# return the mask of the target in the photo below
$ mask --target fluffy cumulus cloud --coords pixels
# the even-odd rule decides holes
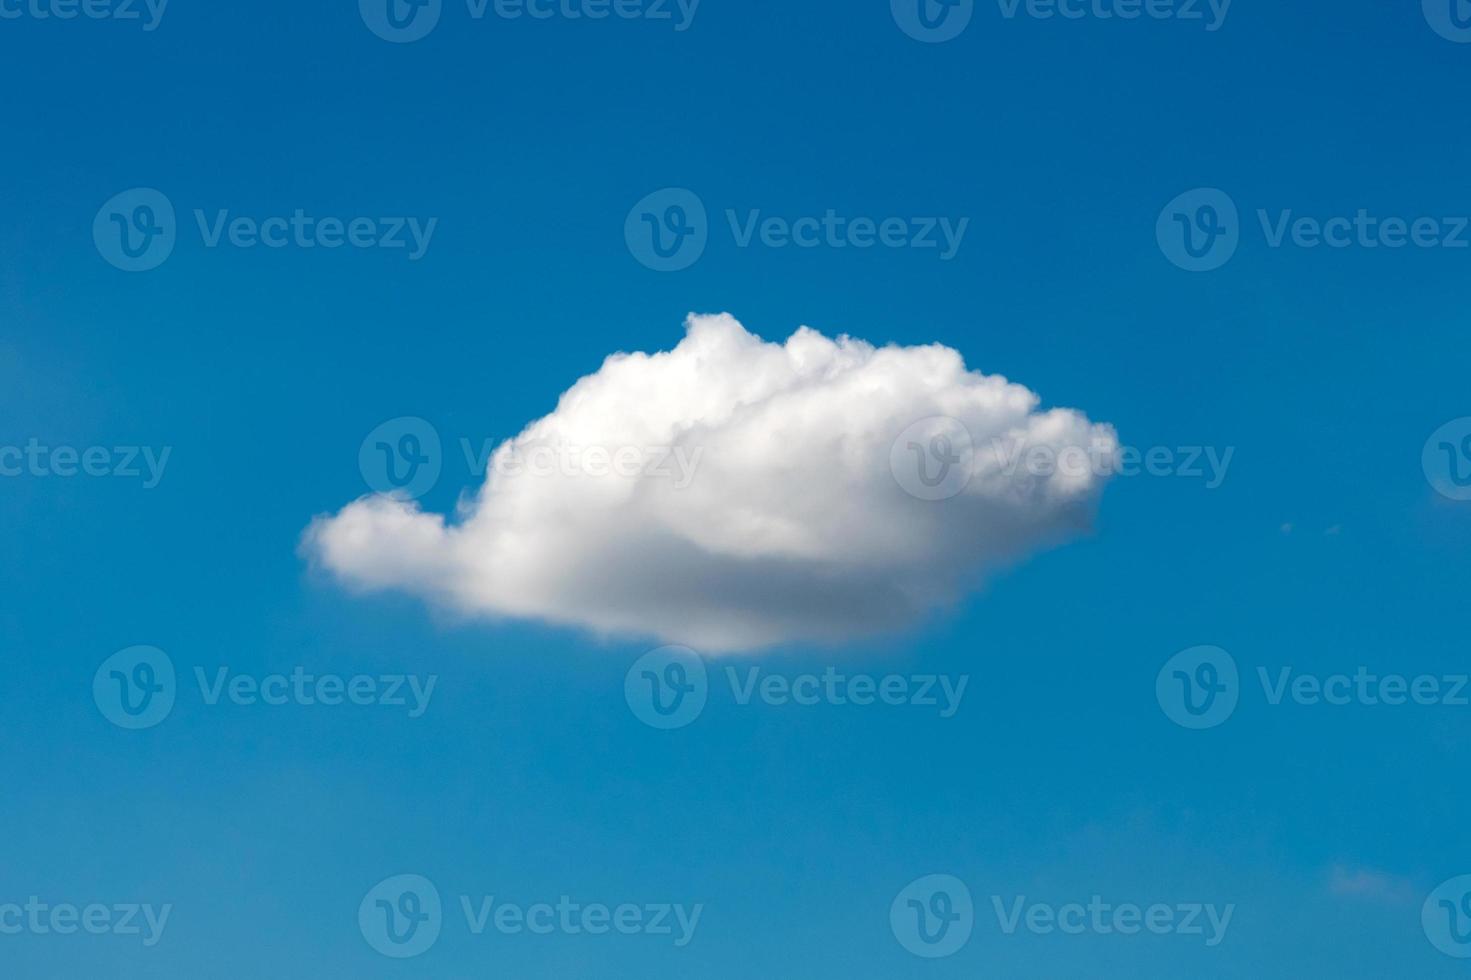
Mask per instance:
[[[361,590],[403,590],[465,614],[571,623],[606,634],[652,637],[712,652],[749,649],[790,641],[839,641],[898,629],[980,586],[986,575],[1088,527],[1117,445],[1113,430],[1069,409],[1040,410],[1038,395],[1004,378],[967,370],[959,353],[945,346],[883,347],[801,328],[783,343],[764,342],[728,315],[689,317],[684,339],[668,352],[616,354],[561,395],[556,409],[495,449],[484,485],[450,518],[389,495],[366,496],[312,523],[303,539],[306,553],[346,584]]]

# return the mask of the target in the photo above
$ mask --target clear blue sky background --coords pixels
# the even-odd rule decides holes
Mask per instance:
[[[0,974],[16,977],[1454,977],[1466,972],[1421,933],[1420,899],[1440,881],[1471,870],[1466,781],[1471,708],[1269,706],[1251,681],[1231,721],[1203,733],[1176,727],[1155,703],[1155,672],[1180,648],[1218,643],[1242,670],[1466,672],[1469,515],[1426,484],[1420,448],[1442,422],[1471,414],[1466,296],[1471,250],[1268,249],[1252,213],[1471,215],[1470,51],[1429,30],[1417,3],[1301,5],[1237,0],[1225,24],[1007,19],[985,2],[957,40],[921,45],[897,29],[887,3],[704,0],[688,32],[665,23],[472,20],[455,0],[428,39],[391,46],[366,30],[354,3],[173,3],[156,32],[121,22],[0,20],[0,443],[173,446],[165,480],[0,478],[0,719],[0,901],[174,903],[158,947],[118,937],[0,936]],[[837,651],[794,646],[759,661],[784,672],[844,667],[972,675],[963,710],[950,720],[921,709],[737,706],[719,684],[702,719],[677,733],[642,726],[623,703],[623,672],[649,646],[527,624],[449,624],[409,598],[357,599],[311,574],[295,550],[307,520],[364,493],[358,444],[384,418],[418,414],[446,437],[445,475],[424,502],[443,511],[471,484],[455,440],[510,437],[613,350],[669,348],[689,311],[728,311],[771,340],[802,324],[882,342],[950,344],[971,363],[1115,425],[1130,446],[1236,446],[1226,483],[1139,477],[1108,486],[1096,534],[1028,562],[952,613],[894,640]],[[629,256],[622,223],[634,201],[666,185],[693,188],[713,212],[970,217],[961,253],[736,248],[720,224],[693,268],[661,275]],[[681,951],[654,937],[467,936],[456,895],[706,904],[695,942]],[[413,722],[388,709],[204,706],[187,681],[194,665],[260,674],[300,665],[317,672],[439,674],[431,710]],[[992,893],[1058,903],[1098,894],[1115,901],[1236,903],[1227,941],[1213,950],[1184,937],[1001,935],[987,911]],[[191,209],[240,213],[439,217],[430,252],[204,249]],[[933,871],[961,876],[984,908],[969,945],[945,961],[912,958],[888,930],[888,903],[908,881]],[[426,874],[452,906],[442,939],[423,957],[398,963],[374,954],[357,929],[358,900],[383,877]],[[92,217],[111,195],[144,185],[170,196],[186,232],[162,268],[130,276],[103,262],[92,243]],[[1155,217],[1174,195],[1204,185],[1230,192],[1247,223],[1239,253],[1218,272],[1183,273],[1155,245]],[[187,678],[171,717],[142,733],[113,727],[91,701],[93,671],[132,643],[164,648]],[[1331,888],[1335,866],[1388,883],[1368,897]]]

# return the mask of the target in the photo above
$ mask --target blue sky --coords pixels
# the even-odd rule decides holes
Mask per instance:
[[[0,757],[0,927],[6,903],[170,905],[162,936],[0,933],[0,972],[17,977],[642,977],[1463,976],[1467,963],[1438,951],[1420,913],[1436,886],[1471,871],[1464,765],[1471,733],[1468,706],[1272,703],[1257,675],[1465,675],[1471,504],[1435,490],[1421,465],[1432,432],[1470,414],[1464,247],[1271,247],[1270,227],[1297,218],[1433,219],[1446,237],[1471,210],[1464,90],[1471,48],[1439,35],[1417,3],[1307,7],[1236,0],[1223,20],[1043,18],[979,2],[959,36],[933,44],[906,35],[889,5],[702,1],[683,31],[671,20],[475,17],[453,0],[424,39],[399,45],[374,36],[353,3],[238,5],[172,1],[159,21],[38,18],[47,0],[1,1],[0,74],[7,94],[0,170],[0,447],[104,447],[113,474],[131,446],[169,453],[159,479],[21,469],[0,479],[0,639],[11,677],[0,699],[10,749]],[[442,439],[441,475],[419,502],[440,513],[477,488],[458,445],[513,437],[612,352],[672,349],[688,312],[728,313],[771,342],[803,325],[880,344],[938,344],[1114,429],[1127,447],[1235,449],[1219,487],[1182,475],[1110,479],[1091,531],[1029,556],[948,608],[894,633],[831,644],[797,641],[708,661],[708,700],[698,718],[672,731],[644,725],[624,695],[631,664],[664,641],[510,617],[467,620],[409,595],[345,590],[298,549],[307,524],[368,492],[359,447],[385,419],[422,417]],[[437,220],[426,249],[207,246],[193,214],[289,218],[299,209],[314,217]],[[922,248],[740,246],[725,216],[823,217],[969,219],[953,258]],[[1194,935],[1004,932],[992,901],[1064,904],[1233,905],[1221,943]],[[702,905],[694,937],[470,931],[459,899],[528,905]],[[919,705],[741,703],[725,678],[762,673],[969,678],[953,716]],[[194,676],[292,674],[437,677],[428,706],[208,703]],[[444,903],[438,941],[408,960],[379,955],[359,925],[359,906],[380,881],[408,873],[432,881]],[[99,208],[133,188],[157,189],[177,212],[172,253],[150,272],[121,272],[93,240]],[[160,649],[178,673],[168,716],[141,731],[111,723],[92,692],[103,661],[138,644]],[[1226,650],[1239,670],[1234,713],[1211,729],[1176,725],[1155,690],[1167,660],[1200,644]],[[943,959],[912,955],[889,911],[908,884],[935,873],[963,881],[976,908],[969,940]],[[634,204],[666,187],[689,189],[707,210],[704,253],[678,272],[647,268],[624,234]],[[1167,204],[1198,187],[1220,189],[1238,211],[1236,252],[1209,272],[1180,269],[1155,233]]]

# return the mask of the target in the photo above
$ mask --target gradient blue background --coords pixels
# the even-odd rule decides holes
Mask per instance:
[[[1471,871],[1470,708],[1267,707],[1253,680],[1229,723],[1206,733],[1177,728],[1154,702],[1155,672],[1179,648],[1218,643],[1243,667],[1464,673],[1471,514],[1427,486],[1419,453],[1434,428],[1471,410],[1465,294],[1471,251],[1267,249],[1251,213],[1471,215],[1470,52],[1429,30],[1416,2],[1294,5],[1237,0],[1219,33],[1195,23],[1006,20],[983,2],[965,35],[941,46],[917,43],[897,29],[887,4],[705,0],[687,33],[657,22],[471,21],[453,0],[430,38],[398,47],[369,34],[354,4],[172,2],[157,32],[118,22],[0,21],[0,444],[172,445],[164,482],[21,477],[1,480],[0,901],[174,903],[163,943],[80,936],[0,937],[0,972],[9,977],[1458,977],[1471,967],[1438,954],[1420,931],[1419,900],[1440,880]],[[1130,446],[1237,446],[1226,484],[1139,477],[1110,484],[1095,535],[1034,559],[955,611],[899,638],[842,650],[791,648],[755,661],[786,672],[826,667],[971,674],[964,708],[948,721],[922,709],[736,706],[720,684],[700,721],[672,734],[642,726],[623,703],[623,672],[650,642],[608,642],[534,624],[449,624],[409,598],[353,598],[306,569],[295,548],[307,521],[364,493],[358,444],[384,418],[423,415],[446,439],[445,474],[425,504],[443,510],[470,484],[456,440],[510,437],[611,351],[668,349],[688,311],[728,311],[771,340],[802,324],[882,342],[951,344],[970,363],[1115,425]],[[431,710],[414,722],[392,709],[204,706],[187,685],[167,722],[138,734],[109,725],[91,701],[92,672],[113,651],[139,642],[161,646],[182,670],[438,673]],[[1083,902],[1096,892],[1113,901],[1236,903],[1226,943],[1208,951],[1197,938],[999,935],[987,895]],[[680,951],[661,938],[466,935],[455,895],[518,901],[705,902],[696,942]],[[202,248],[188,213],[195,207],[237,213],[439,217],[430,253]],[[954,262],[924,251],[735,248],[718,215],[727,207],[782,215],[969,216],[970,230]],[[378,957],[358,934],[356,904],[373,883],[401,871],[428,875],[451,905],[443,938],[426,956],[403,963]],[[965,878],[982,909],[974,938],[948,961],[914,959],[889,934],[888,903],[909,880],[936,871]],[[1192,276],[1162,258],[1153,229],[1165,201],[1198,185],[1227,189],[1248,221],[1241,250],[1223,270]],[[623,219],[635,200],[671,184],[697,191],[718,221],[702,261],[674,275],[647,271],[624,247]],[[90,225],[103,201],[135,185],[165,191],[187,232],[161,269],[128,276],[98,257]],[[1405,883],[1376,899],[1334,893],[1336,865]]]

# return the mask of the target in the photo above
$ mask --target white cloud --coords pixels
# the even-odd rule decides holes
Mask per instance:
[[[798,640],[835,641],[898,629],[980,585],[986,574],[1088,526],[1109,467],[1063,464],[1047,476],[1017,462],[1016,451],[1039,446],[1048,456],[1110,458],[1118,446],[1113,430],[1069,409],[1038,410],[1038,396],[1004,378],[967,371],[959,353],[944,346],[882,347],[801,328],[783,344],[763,342],[728,315],[689,317],[686,336],[671,352],[616,354],[562,395],[555,411],[497,448],[487,481],[453,520],[388,495],[367,496],[313,522],[303,539],[306,552],[350,587],[405,590],[466,614],[530,618],[691,645],[710,653]],[[895,439],[915,422],[938,416],[959,420],[972,438],[972,452],[956,428],[950,450],[970,479],[947,499],[925,500],[905,491],[900,482],[926,492],[902,466],[913,448]],[[620,473],[560,465],[590,446],[625,453]],[[684,479],[671,459],[667,476],[649,472],[651,447],[670,447],[695,471]],[[924,430],[917,444],[925,451],[936,430]]]

